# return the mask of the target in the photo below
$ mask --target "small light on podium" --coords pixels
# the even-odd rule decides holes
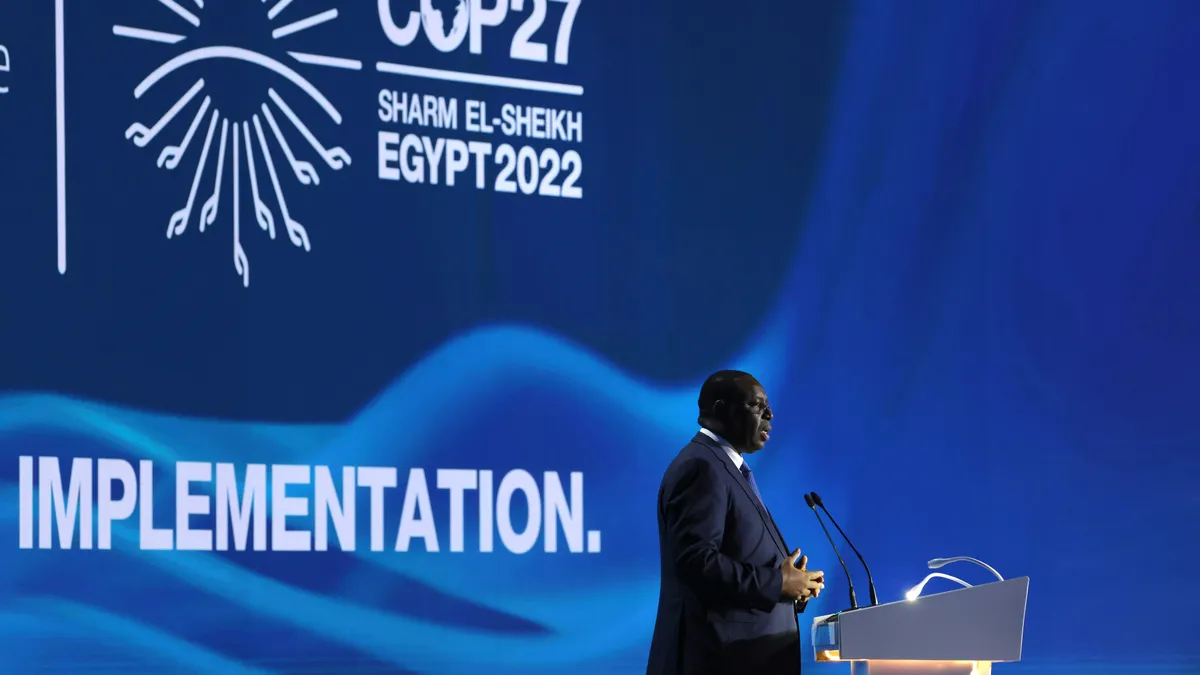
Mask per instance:
[[[833,662],[840,661],[840,650],[821,650],[817,652],[815,661],[820,662]]]

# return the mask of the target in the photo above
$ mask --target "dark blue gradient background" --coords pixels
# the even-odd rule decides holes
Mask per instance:
[[[132,177],[156,176],[118,132],[149,113],[126,94],[146,69],[145,47],[104,36],[112,24],[145,25],[151,9],[68,2],[77,42],[119,85],[72,74],[93,108],[78,126],[70,207],[80,221],[67,276],[53,269],[52,129],[53,7],[0,8],[0,41],[14,51],[13,95],[0,97],[1,275],[0,427],[0,665],[9,672],[353,672],[632,673],[644,668],[658,588],[654,497],[663,467],[694,431],[694,393],[707,372],[727,365],[756,372],[769,391],[778,416],[770,448],[752,461],[782,529],[830,574],[828,589],[803,618],[842,608],[846,589],[799,493],[818,489],[871,562],[882,600],[898,600],[932,557],[968,554],[1031,582],[1023,663],[996,667],[1009,673],[1195,673],[1200,666],[1193,562],[1199,495],[1200,193],[1200,4],[1192,2],[934,2],[774,3],[660,2],[620,6],[583,0],[569,78],[586,85],[585,200],[570,205],[488,193],[378,184],[371,170],[332,180],[293,210],[312,215],[310,257],[254,240],[262,274],[245,290],[228,268],[228,245],[160,240],[180,189],[146,193]],[[384,466],[585,471],[587,528],[603,530],[602,554],[211,553],[139,552],[135,532],[118,529],[114,551],[17,550],[17,455],[150,459]],[[374,90],[401,84],[367,72],[345,87],[347,149],[365,165],[374,164]],[[369,4],[347,8],[326,52],[362,46],[364,59],[390,58]],[[486,62],[498,74],[535,77],[497,55]],[[400,503],[392,499],[386,533],[394,534]]]

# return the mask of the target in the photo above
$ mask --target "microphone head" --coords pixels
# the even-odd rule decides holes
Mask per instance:
[[[948,560],[943,558],[936,558],[928,561],[927,565],[929,569],[937,569],[942,567],[949,562]]]
[[[804,498],[806,505],[810,508],[815,508],[815,504],[812,495],[808,494],[804,494]]]
[[[812,501],[819,506],[823,506],[822,500],[818,494],[814,490],[811,494]]]

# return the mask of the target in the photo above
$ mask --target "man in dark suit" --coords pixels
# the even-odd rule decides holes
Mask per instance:
[[[800,647],[798,617],[809,598],[816,597],[823,587],[823,572],[806,570],[806,558],[797,550],[789,555],[787,546],[764,503],[744,457],[762,449],[768,440],[773,414],[760,382],[741,371],[721,371],[710,376],[701,389],[699,400],[699,432],[666,469],[658,496],[658,516],[661,569],[660,599],[647,670],[648,675],[794,675],[800,672]]]

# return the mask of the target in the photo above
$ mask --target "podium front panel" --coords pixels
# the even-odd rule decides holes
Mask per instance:
[[[837,619],[836,636],[840,660],[931,661],[994,662],[1020,660],[1029,578],[1024,577],[997,582],[841,613]]]

